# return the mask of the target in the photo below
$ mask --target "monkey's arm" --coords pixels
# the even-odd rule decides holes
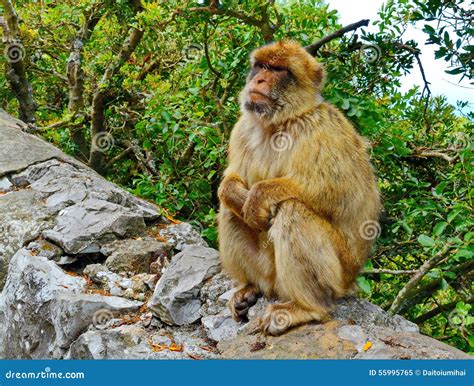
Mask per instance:
[[[289,178],[278,178],[261,181],[253,185],[249,192],[243,207],[243,218],[246,223],[253,228],[261,231],[269,229],[271,219],[276,213],[277,208],[280,203],[289,199],[300,199],[300,194],[299,189],[297,184]]]
[[[225,176],[219,187],[218,194],[220,200],[223,204],[227,208],[240,218],[243,219],[243,213],[242,209],[245,202],[247,198],[249,191],[244,181],[235,173],[230,173]]]

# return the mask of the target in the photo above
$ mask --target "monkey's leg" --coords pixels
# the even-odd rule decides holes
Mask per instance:
[[[269,231],[270,237],[274,242],[276,275],[275,290],[279,298],[287,303],[273,305],[268,308],[263,318],[261,327],[264,333],[275,335],[281,334],[290,327],[313,320],[322,321],[328,317],[328,313],[335,299],[343,294],[343,272],[340,262],[341,253],[345,253],[344,242],[336,230],[328,221],[318,216],[299,201],[291,199],[281,203],[272,225]]]
[[[245,320],[249,308],[254,305],[262,292],[268,294],[272,293],[274,276],[273,249],[270,245],[261,246],[259,235],[235,215],[228,210],[222,208],[219,214],[218,225],[219,223],[219,244],[220,256],[223,268],[227,272],[240,283],[240,287],[230,300],[229,305],[233,318],[238,321]]]

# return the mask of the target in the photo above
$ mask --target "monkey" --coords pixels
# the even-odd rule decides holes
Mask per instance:
[[[323,100],[321,94],[325,78],[325,71],[322,65],[297,42],[284,40],[266,45],[252,52],[250,58],[251,68],[239,97],[241,114],[231,132],[228,151],[228,164],[219,187],[218,240],[222,267],[239,285],[228,304],[232,315],[237,322],[246,322],[249,308],[263,295],[269,298],[276,298],[279,302],[269,305],[259,320],[258,328],[266,335],[279,335],[292,327],[310,322],[324,322],[328,320],[336,300],[353,292],[357,275],[368,257],[373,241],[380,230],[377,222],[381,204],[377,181],[368,153],[368,143],[336,107]]]

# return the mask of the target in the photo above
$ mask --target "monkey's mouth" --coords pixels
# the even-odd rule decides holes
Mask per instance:
[[[261,99],[268,101],[272,101],[272,98],[268,95],[257,90],[250,90],[249,92],[249,96],[250,100],[255,102],[256,101],[263,100]]]

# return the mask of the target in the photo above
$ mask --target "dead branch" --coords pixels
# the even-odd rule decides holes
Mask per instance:
[[[370,269],[362,271],[362,274],[388,274],[397,275],[410,274],[408,275],[414,274],[418,271],[416,270],[399,270],[381,269]]]
[[[364,19],[357,22],[348,25],[326,36],[306,47],[306,49],[311,55],[315,56],[320,48],[327,43],[337,38],[341,37],[345,34],[351,31],[354,31],[363,26],[368,26],[370,19]]]

